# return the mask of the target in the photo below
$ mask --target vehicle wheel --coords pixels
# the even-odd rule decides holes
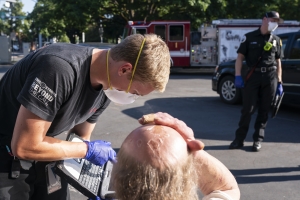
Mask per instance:
[[[222,78],[219,87],[219,91],[220,97],[222,101],[228,104],[235,104],[240,103],[242,99],[241,90],[236,88],[234,82],[234,77],[230,76],[226,76]]]

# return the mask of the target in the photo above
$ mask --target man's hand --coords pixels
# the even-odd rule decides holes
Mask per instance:
[[[242,76],[235,76],[235,87],[238,88],[243,88],[244,86],[244,82]]]
[[[139,119],[139,123],[143,125],[146,124],[153,123],[157,125],[161,125],[168,126],[176,130],[184,139],[186,141],[189,148],[194,151],[198,150],[202,150],[204,148],[204,144],[200,141],[195,139],[194,136],[193,130],[189,127],[182,121],[178,119],[173,117],[170,115],[166,113],[158,112],[158,113],[146,115]]]
[[[98,140],[94,141],[90,141],[92,142],[86,141],[84,142],[88,145],[88,150],[86,154],[85,159],[93,163],[94,164],[103,166],[102,165],[104,164],[109,160],[113,162],[116,162],[116,153],[111,147],[111,143],[106,141]]]
[[[277,95],[281,96],[283,93],[283,88],[281,83],[278,83],[277,87],[276,94]]]

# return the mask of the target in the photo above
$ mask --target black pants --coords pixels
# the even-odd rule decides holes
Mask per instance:
[[[21,168],[21,175],[16,179],[12,179],[9,177],[10,173],[11,161],[14,158],[9,156],[6,152],[0,151],[0,158],[1,161],[0,166],[0,200],[69,200],[70,198],[68,186],[67,182],[61,179],[62,188],[48,195],[47,192],[47,188],[45,172],[45,167],[48,162],[25,162],[27,170]]]
[[[267,124],[268,116],[271,106],[272,101],[275,95],[276,90],[278,81],[277,74],[276,70],[267,72],[263,73],[259,72],[255,72],[251,75],[249,79],[245,84],[243,91],[243,107],[241,111],[241,115],[238,128],[235,134],[237,140],[244,141],[246,137],[251,119],[251,115],[257,110],[258,112],[254,127],[255,131],[253,135],[253,141],[263,141],[265,134],[265,129]]]

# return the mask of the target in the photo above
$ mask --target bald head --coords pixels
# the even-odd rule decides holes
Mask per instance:
[[[136,129],[130,133],[123,143],[121,147],[125,153],[140,162],[146,162],[157,167],[159,167],[165,164],[170,165],[176,164],[186,159],[188,155],[188,151],[187,144],[178,132],[170,127],[158,125],[145,125]]]
[[[112,173],[114,188],[117,194],[117,198],[122,200],[129,199],[158,200],[162,199],[166,200],[183,199],[195,200],[198,199],[197,192],[197,176],[192,155],[188,153],[188,148],[186,142],[179,133],[170,127],[157,125],[144,125],[132,131],[124,141],[118,154],[118,161],[114,166]]]

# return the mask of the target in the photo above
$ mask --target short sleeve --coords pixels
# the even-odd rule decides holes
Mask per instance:
[[[53,121],[54,117],[61,106],[69,97],[72,92],[75,77],[73,68],[70,65],[70,64],[63,59],[56,56],[50,55],[38,55],[32,63],[26,77],[25,83],[17,99],[24,107],[43,119],[49,121]]]
[[[202,198],[202,200],[233,200],[229,195],[219,190],[216,190]]]
[[[240,45],[237,51],[237,53],[240,53],[244,55],[245,57],[247,54],[247,37],[248,36],[244,35],[241,40]]]

